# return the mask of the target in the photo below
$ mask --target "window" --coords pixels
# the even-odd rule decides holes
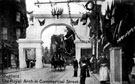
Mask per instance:
[[[21,16],[22,15],[18,12],[16,12],[16,21],[19,22],[20,22]]]
[[[16,30],[16,34],[17,40],[19,38],[21,33],[20,28],[17,28]]]
[[[2,30],[2,39],[7,40],[8,38],[8,36],[7,33],[8,35],[7,28],[3,27]]]

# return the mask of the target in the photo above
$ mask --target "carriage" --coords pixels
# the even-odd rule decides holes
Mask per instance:
[[[50,50],[52,57],[51,61],[50,59],[51,67],[54,68],[56,70],[61,70],[66,68],[66,60],[67,54],[70,54],[68,52],[72,53],[70,52],[75,50],[72,49],[74,49],[73,46],[74,48],[73,39],[74,38],[70,38],[71,37],[73,36],[71,35],[69,35],[69,38],[68,37],[66,37],[69,39],[65,40],[64,39],[64,35],[53,35],[51,38],[51,49]]]
[[[50,62],[51,64],[51,68],[54,68],[56,70],[65,70],[66,68],[66,61],[64,57],[59,55],[54,55],[56,56],[53,56]]]

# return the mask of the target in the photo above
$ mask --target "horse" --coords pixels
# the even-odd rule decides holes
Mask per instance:
[[[64,57],[60,56],[56,57],[58,56],[53,56],[50,63],[51,63],[51,68],[55,67],[53,68],[56,70],[62,70],[62,66],[63,67],[65,71],[65,62],[66,62]]]

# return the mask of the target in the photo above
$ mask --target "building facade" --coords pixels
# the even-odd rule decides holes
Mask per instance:
[[[28,28],[28,23],[26,15],[26,7],[25,0],[0,0],[0,47],[1,45],[0,52],[0,62],[2,66],[0,67],[7,68],[12,67],[12,61],[16,59],[17,61],[18,59],[18,43],[15,41],[19,38],[25,38],[25,34],[27,26]],[[16,67],[16,64],[15,65]]]

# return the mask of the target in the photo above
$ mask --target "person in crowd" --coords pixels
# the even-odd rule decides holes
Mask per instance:
[[[78,73],[78,62],[76,58],[74,56],[73,59],[73,64],[72,62],[74,70],[74,74],[73,77],[77,77]]]
[[[79,67],[81,67],[81,57],[79,60]]]
[[[81,69],[82,61],[82,56],[79,60],[79,66]],[[80,75],[81,77],[81,73],[80,71]]]
[[[26,58],[27,68],[33,68],[35,65],[36,60],[35,53],[34,49],[27,49],[25,50]]]
[[[94,68],[95,64],[94,65],[95,61],[95,56],[93,54],[90,59],[91,69],[92,74],[94,72]]]
[[[122,55],[122,80],[123,84],[130,84],[130,79],[129,75],[131,74],[132,68],[134,62],[132,58],[126,56],[130,56],[131,54],[130,55],[125,53],[123,54]]]
[[[18,54],[16,54],[14,60],[15,58],[16,68],[17,70],[19,67],[19,58]]]
[[[82,56],[79,61],[79,65],[81,69],[82,64],[82,60],[84,60],[86,64],[86,60],[85,56]],[[80,74],[81,76],[81,71]]]
[[[87,58],[86,60],[87,70],[86,68],[86,73],[87,77],[90,77],[89,68],[90,70],[90,58]]]
[[[134,59],[134,64],[132,68],[131,74],[132,80],[133,78],[133,83],[135,84],[135,56],[134,54],[133,61]]]
[[[109,75],[108,65],[108,61],[106,57],[102,54],[101,59],[99,61],[100,67],[99,72],[100,80],[100,84],[107,84],[108,79]]]
[[[80,74],[81,72],[80,77],[80,84],[85,84],[86,74],[87,67],[86,62],[86,60],[82,59],[81,62],[81,69]]]

